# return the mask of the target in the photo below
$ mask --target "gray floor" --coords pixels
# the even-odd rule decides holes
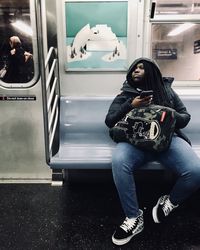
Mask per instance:
[[[116,191],[111,179],[95,179],[92,174],[90,180],[82,182],[76,180],[71,184],[66,184],[62,187],[53,187],[48,184],[0,184],[0,191],[1,196],[0,207],[0,250],[13,250],[50,249],[54,250],[58,249],[99,250],[121,249],[152,250],[200,250],[200,192],[196,192],[185,204],[178,208],[174,214],[166,223],[158,225],[153,222],[151,216],[151,210],[160,195],[168,192],[172,185],[172,182],[166,182],[158,176],[150,181],[146,178],[138,177],[137,182],[140,207],[144,210],[145,222],[145,230],[126,245],[122,247],[118,247],[112,244],[111,240],[111,236],[117,225],[124,219]],[[153,175],[150,173],[149,177]]]

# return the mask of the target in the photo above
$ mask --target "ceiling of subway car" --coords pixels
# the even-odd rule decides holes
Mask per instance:
[[[5,25],[6,22],[7,24],[10,22],[11,22],[17,18],[29,19],[30,15],[30,11],[29,0],[0,0],[0,17],[1,19],[0,26]]]
[[[30,13],[30,11],[29,0],[0,0],[0,15],[1,21],[0,26],[5,24],[3,23],[7,22],[6,23],[11,22],[17,18],[22,17],[25,19],[29,19]],[[7,18],[7,21],[6,20]]]
[[[157,0],[156,3],[156,14],[199,14],[200,12],[200,0]]]
[[[27,43],[31,42],[30,41],[31,37],[27,35],[23,32],[14,27],[14,25],[13,25],[17,20],[21,20],[22,21],[28,25],[30,24],[30,4],[29,0],[0,0],[0,35],[1,33],[0,40],[0,48],[4,47],[7,42],[8,38],[13,35],[15,35],[20,36],[21,40],[25,41]]]
[[[29,6],[29,0],[1,0],[0,3],[0,7],[7,8],[28,8]]]

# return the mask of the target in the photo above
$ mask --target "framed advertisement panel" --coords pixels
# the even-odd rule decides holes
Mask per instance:
[[[120,0],[122,1],[102,1],[98,0],[86,1],[71,1],[65,1],[65,12],[66,34],[66,46],[67,54],[65,69],[71,71],[112,71],[127,70],[127,40],[128,36],[127,32],[128,8],[128,1]]]

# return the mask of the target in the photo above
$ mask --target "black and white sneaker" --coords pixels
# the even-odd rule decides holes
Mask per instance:
[[[152,213],[153,219],[155,223],[159,223],[163,221],[172,211],[173,210],[179,206],[177,205],[173,205],[170,200],[168,195],[165,195],[160,197],[156,205],[156,206],[153,207]]]
[[[132,238],[134,236],[142,231],[144,227],[143,216],[143,211],[141,210],[139,210],[140,213],[138,217],[134,218],[128,218],[127,216],[121,226],[115,231],[112,237],[112,242],[117,245],[123,245],[129,242]]]

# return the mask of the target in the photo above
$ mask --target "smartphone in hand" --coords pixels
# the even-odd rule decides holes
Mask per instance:
[[[153,90],[146,90],[148,91],[143,91],[140,93],[140,97],[141,99],[148,96],[153,96]]]

